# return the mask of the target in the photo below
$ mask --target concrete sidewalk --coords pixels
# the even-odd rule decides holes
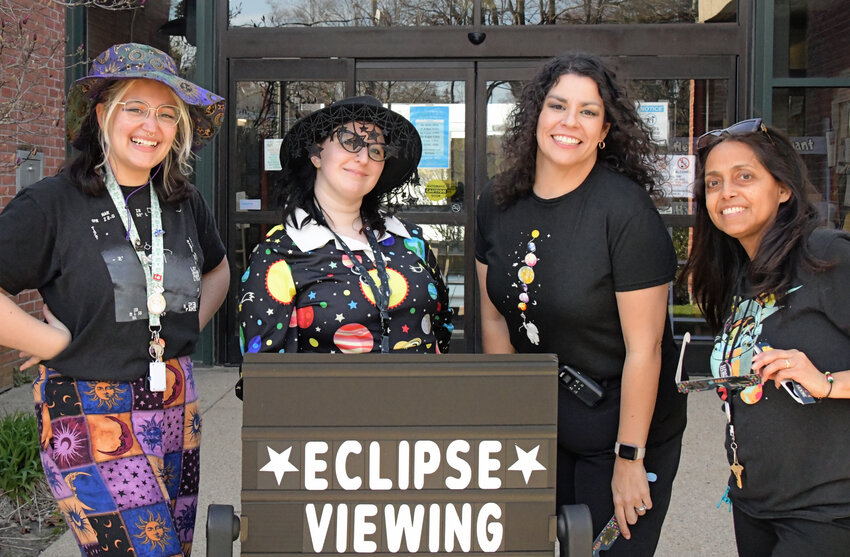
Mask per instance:
[[[657,557],[701,557],[730,556],[736,554],[731,515],[724,504],[719,510],[716,505],[724,492],[729,471],[723,447],[724,419],[719,400],[712,392],[690,394],[689,407],[689,424],[684,437],[682,459],[674,487],[672,500],[657,553]],[[236,368],[199,368],[195,372],[203,419],[203,438],[201,446],[201,484],[193,556],[202,557],[206,554],[205,526],[208,505],[213,503],[233,505],[238,515],[240,506],[241,470],[241,438],[242,404],[233,394],[233,385],[237,376]],[[32,411],[32,401],[29,388],[24,386],[0,394],[0,412]],[[69,557],[79,555],[72,533],[67,532],[42,553],[41,557]],[[233,555],[239,555],[239,545],[236,541]]]

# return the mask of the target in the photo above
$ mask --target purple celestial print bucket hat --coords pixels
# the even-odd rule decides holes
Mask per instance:
[[[77,148],[83,148],[77,143],[84,122],[97,103],[101,101],[102,92],[115,80],[130,79],[151,79],[164,84],[173,90],[176,95],[186,103],[193,123],[193,151],[199,150],[216,134],[224,119],[225,102],[223,98],[180,77],[174,60],[167,54],[153,47],[137,43],[127,43],[112,46],[95,58],[88,75],[75,81],[68,94],[66,114],[66,134],[69,141]]]

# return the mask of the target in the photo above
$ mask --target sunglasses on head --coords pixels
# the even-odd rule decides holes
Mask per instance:
[[[686,347],[691,340],[690,333],[686,332],[683,337],[681,349],[675,379],[678,391],[684,393],[708,390],[720,387],[725,387],[731,389],[742,389],[760,383],[760,375],[753,373],[744,375],[721,377],[711,377],[682,381],[681,378],[683,366],[683,360]]]
[[[697,150],[700,151],[713,144],[715,140],[725,134],[736,136],[744,135],[760,131],[764,133],[772,143],[770,144],[775,144],[768,131],[766,126],[761,118],[755,118],[738,122],[726,128],[712,130],[700,136],[696,141],[695,145]]]

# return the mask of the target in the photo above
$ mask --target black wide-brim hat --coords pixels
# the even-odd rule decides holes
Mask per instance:
[[[337,127],[350,122],[363,122],[375,124],[381,129],[387,144],[394,148],[395,153],[386,159],[381,175],[371,194],[380,196],[408,183],[414,183],[418,181],[417,167],[421,157],[422,147],[420,136],[413,124],[400,114],[384,107],[379,99],[368,95],[342,99],[299,119],[284,136],[280,151],[281,166],[285,169],[292,170],[310,162],[311,148],[330,136]]]

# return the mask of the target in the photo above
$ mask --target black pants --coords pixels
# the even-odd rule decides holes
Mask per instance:
[[[786,519],[758,519],[748,515],[735,507],[733,513],[736,540],[739,557],[797,557],[801,556],[822,557],[845,557],[850,554],[850,517],[826,523],[794,518]]]
[[[579,503],[589,505],[595,538],[613,516],[614,510],[611,484],[615,459],[613,452],[619,425],[620,390],[618,386],[607,389],[606,399],[596,408],[589,408],[561,386],[559,391],[557,495],[557,506]],[[678,467],[685,421],[683,399],[681,413],[677,420],[682,423],[667,438],[648,445],[645,460],[646,471],[657,474],[657,480],[649,484],[653,507],[630,528],[631,540],[619,537],[610,550],[603,553],[607,557],[624,556],[637,557],[654,555],[671,496],[672,486]]]

